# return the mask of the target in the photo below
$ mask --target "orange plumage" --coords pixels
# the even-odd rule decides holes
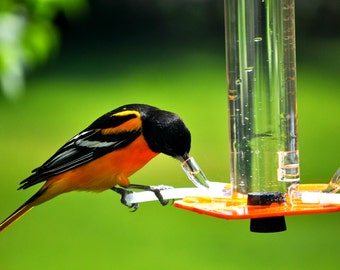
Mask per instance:
[[[12,214],[0,224],[0,232],[4,230],[10,225],[33,207],[55,197],[60,194],[71,191],[89,191],[100,192],[105,190],[112,189],[123,195],[125,190],[120,188],[115,188],[116,184],[127,189],[130,185],[128,177],[141,168],[160,152],[183,161],[187,159],[190,148],[190,133],[182,121],[176,114],[143,104],[132,104],[120,107],[100,117],[87,128],[72,138],[41,166],[33,170],[34,174],[22,181],[19,189],[25,189],[38,183],[46,181],[38,192],[34,195]],[[134,185],[143,188],[148,186]]]

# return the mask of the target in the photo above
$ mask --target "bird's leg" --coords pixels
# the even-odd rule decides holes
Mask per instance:
[[[115,187],[113,187],[110,189],[116,192],[121,195],[121,203],[131,209],[131,212],[134,212],[139,208],[139,204],[137,203],[133,203],[129,204],[126,200],[126,196],[131,193],[133,192],[128,190],[127,189]]]
[[[153,192],[159,201],[163,206],[167,205],[169,202],[169,200],[164,199],[161,193],[162,190],[170,189],[174,187],[162,185],[154,186],[143,185],[135,184],[130,184],[127,188],[139,189]]]

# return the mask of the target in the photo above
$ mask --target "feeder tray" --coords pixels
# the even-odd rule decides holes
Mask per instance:
[[[228,220],[250,219],[250,230],[253,232],[277,232],[286,230],[284,217],[292,215],[315,214],[335,212],[340,212],[340,194],[335,194],[339,189],[339,185],[333,185],[335,179],[337,184],[339,182],[340,168],[336,173],[329,184],[299,184],[293,185],[287,193],[280,192],[278,193],[272,192],[264,194],[262,193],[249,193],[248,195],[232,196],[231,185],[225,183],[208,181],[209,188],[200,187],[192,188],[172,188],[164,186],[158,186],[164,199],[172,200],[177,199],[174,203],[175,207],[197,213]],[[142,192],[133,192],[127,195],[126,199],[128,203],[138,203],[158,200],[153,192],[148,191]],[[200,176],[204,175],[192,157],[189,164],[195,166],[183,166],[187,171],[187,175],[190,175],[188,167],[198,169]]]
[[[184,198],[183,200],[177,200],[174,204],[175,207],[219,218],[234,220],[241,219],[250,219],[274,217],[307,214],[314,214],[334,212],[340,212],[340,206],[334,205],[314,205],[303,204],[295,206],[287,203],[278,204],[274,203],[268,206],[259,206],[247,205],[247,199],[234,199],[228,198],[212,199],[205,197],[190,197],[192,196]]]
[[[328,200],[329,196],[339,195],[321,193],[320,190],[324,189],[328,185],[320,184],[305,184],[300,186],[300,189],[308,190],[303,193],[303,197],[294,195],[294,191],[289,195],[283,193],[283,197],[279,196],[282,200],[265,200],[261,202],[257,200],[259,196],[254,196],[254,194],[248,194],[248,196],[243,196],[239,198],[216,198],[204,196],[188,196],[175,202],[175,207],[210,216],[229,220],[250,219],[250,231],[255,232],[267,233],[270,232],[278,232],[286,230],[286,226],[284,216],[310,214],[316,214],[334,212],[340,212],[340,203]],[[269,197],[274,197],[271,193]],[[338,201],[340,199],[336,197]]]

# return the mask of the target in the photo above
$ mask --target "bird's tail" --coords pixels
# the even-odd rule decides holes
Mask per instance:
[[[25,203],[14,212],[2,222],[1,221],[0,228],[0,232],[4,231],[7,228],[26,213],[33,208],[33,205],[29,203]]]
[[[10,226],[12,224],[30,210],[36,205],[40,203],[37,202],[37,198],[39,200],[40,197],[44,194],[47,189],[43,187],[29,199],[21,206],[8,217],[2,222],[0,224],[0,233]]]

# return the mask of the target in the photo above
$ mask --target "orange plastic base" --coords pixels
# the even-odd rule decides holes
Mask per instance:
[[[179,208],[215,217],[226,219],[242,219],[259,218],[281,216],[295,215],[308,214],[315,214],[333,212],[340,212],[340,206],[315,206],[311,207],[301,206],[291,206],[286,204],[282,205],[260,206],[247,206],[246,204],[242,205],[235,206],[231,205],[224,205],[221,203],[210,202],[210,203],[205,202],[205,203],[186,202],[184,199],[180,201],[176,201],[174,205]]]
[[[234,199],[230,198],[220,198],[198,197],[187,197],[174,203],[175,207],[219,218],[228,219],[245,219],[262,218],[284,216],[292,215],[313,214],[336,212],[340,212],[340,205],[332,205],[306,204],[300,203],[296,205],[292,205],[289,203],[284,203],[280,204],[274,203],[268,206],[253,206],[247,205],[247,199],[245,195],[243,198],[238,198]],[[320,191],[320,184],[306,184],[300,186],[300,190]],[[322,185],[323,190],[327,185]],[[286,201],[290,201],[288,197]]]

